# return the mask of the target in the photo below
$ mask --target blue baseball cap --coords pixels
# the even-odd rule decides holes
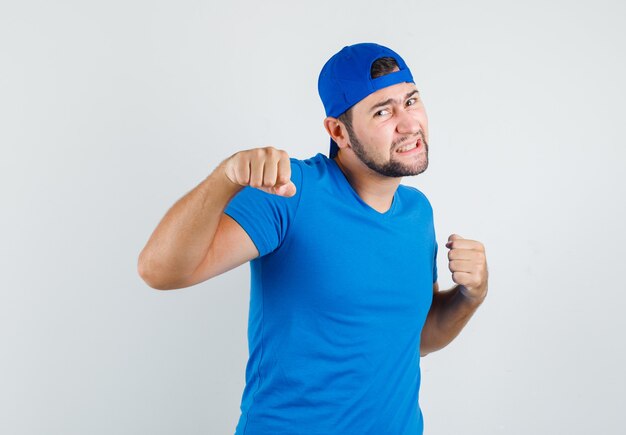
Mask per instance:
[[[373,43],[361,43],[345,47],[329,59],[321,70],[318,81],[318,91],[325,109],[326,116],[337,117],[354,105],[369,95],[386,87],[405,82],[415,83],[412,75],[404,60],[394,51],[386,47]],[[372,64],[378,59],[383,57],[389,57],[394,58],[400,70],[373,79],[370,72]],[[338,146],[332,138],[328,157],[332,158],[338,153]]]

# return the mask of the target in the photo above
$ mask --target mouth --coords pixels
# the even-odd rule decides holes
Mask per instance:
[[[423,148],[422,140],[420,136],[415,142],[408,143],[400,146],[395,149],[395,153],[402,155],[408,155],[413,154],[417,152],[421,149]]]

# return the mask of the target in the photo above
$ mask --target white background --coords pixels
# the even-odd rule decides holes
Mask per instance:
[[[360,42],[379,42],[399,52],[411,67],[430,119],[430,167],[426,173],[402,181],[425,192],[433,205],[440,252],[438,261],[441,288],[451,287],[444,242],[452,232],[484,242],[490,269],[490,297],[452,345],[422,360],[423,382],[420,399],[428,435],[555,434],[622,434],[624,425],[623,394],[625,390],[624,231],[626,186],[624,140],[626,54],[625,5],[617,0],[577,1],[376,2],[351,0],[344,2],[228,2],[119,0],[115,1],[2,1],[0,8],[0,244],[0,378],[0,433],[14,434],[233,434],[244,384],[250,267],[244,266],[189,289],[166,292],[150,289],[136,273],[137,256],[167,209],[235,151],[273,144],[301,160],[329,150],[316,78],[325,60],[345,45]]]

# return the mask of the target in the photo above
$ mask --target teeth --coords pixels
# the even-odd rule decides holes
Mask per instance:
[[[416,144],[411,144],[402,147],[397,150],[399,152],[403,152],[407,151],[416,147]]]

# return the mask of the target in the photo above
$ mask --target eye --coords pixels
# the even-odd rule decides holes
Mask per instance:
[[[390,113],[389,112],[387,109],[383,109],[378,111],[374,114],[375,117],[384,116]]]
[[[406,105],[409,106],[415,105],[417,102],[417,98],[412,98],[408,100],[407,101]]]

